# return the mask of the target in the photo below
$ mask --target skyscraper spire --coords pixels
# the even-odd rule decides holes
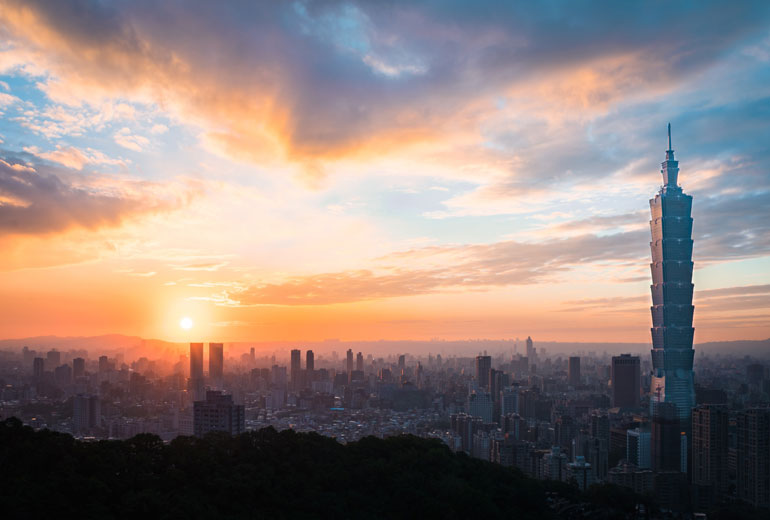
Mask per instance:
[[[678,163],[675,159],[675,156],[671,141],[671,124],[668,122],[668,149],[666,152],[666,160],[661,165],[662,167],[661,172],[663,176],[664,187],[668,188],[677,189]]]

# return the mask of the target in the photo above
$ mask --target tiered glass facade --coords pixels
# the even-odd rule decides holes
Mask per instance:
[[[657,402],[669,402],[675,404],[680,419],[687,420],[695,403],[693,372],[693,341],[694,329],[692,325],[694,308],[692,302],[694,286],[692,282],[693,263],[692,258],[693,241],[691,237],[693,220],[691,216],[692,197],[685,194],[677,184],[679,169],[672,150],[669,124],[669,147],[661,171],[664,183],[658,194],[650,202],[652,218],[650,222],[652,238],[650,243],[652,256],[651,270],[652,276],[652,352],[653,374],[651,387],[653,408]]]

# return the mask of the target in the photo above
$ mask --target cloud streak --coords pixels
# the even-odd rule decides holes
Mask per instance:
[[[631,263],[638,261],[638,247],[630,247],[642,238],[637,231],[606,236],[585,235],[535,244],[509,241],[485,245],[430,247],[396,253],[379,259],[382,263],[392,265],[378,270],[363,269],[288,278],[279,283],[251,284],[240,282],[220,292],[203,298],[221,305],[232,306],[276,305],[324,305],[463,290],[487,290],[493,287],[531,284],[557,280],[575,267],[606,262]]]

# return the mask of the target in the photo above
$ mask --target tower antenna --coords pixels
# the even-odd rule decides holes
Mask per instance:
[[[668,150],[672,150],[671,135],[671,125],[669,121],[668,126]]]

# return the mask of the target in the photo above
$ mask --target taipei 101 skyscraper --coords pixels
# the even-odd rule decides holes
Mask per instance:
[[[651,270],[652,276],[652,357],[653,371],[651,385],[652,395],[651,406],[653,414],[657,402],[675,403],[680,420],[687,421],[695,404],[693,372],[693,289],[692,276],[693,270],[692,253],[693,249],[691,208],[693,197],[684,193],[677,183],[679,169],[671,144],[671,127],[669,123],[668,128],[668,147],[665,160],[662,164],[663,185],[655,198],[650,200],[652,240],[650,244],[652,256]]]

